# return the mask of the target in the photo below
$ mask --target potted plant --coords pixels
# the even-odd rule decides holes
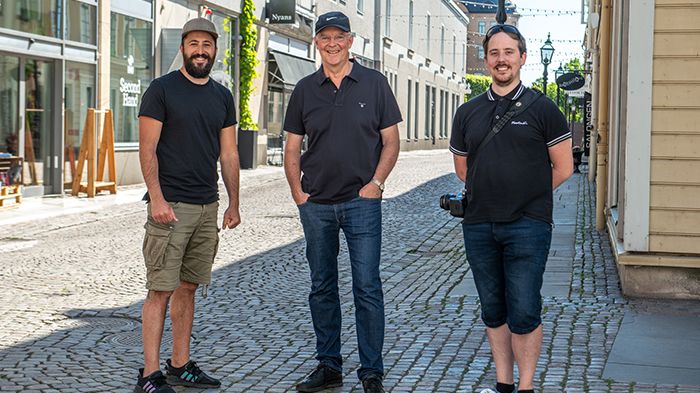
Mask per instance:
[[[253,80],[257,76],[256,69],[258,64],[256,48],[257,42],[257,30],[255,24],[255,8],[253,0],[242,0],[242,12],[240,18],[240,26],[241,42],[239,68],[240,66],[240,86],[239,90],[240,104],[240,114],[238,138],[238,145],[241,169],[254,169],[257,165],[257,155],[258,125],[254,123],[249,104],[250,96],[253,90]]]

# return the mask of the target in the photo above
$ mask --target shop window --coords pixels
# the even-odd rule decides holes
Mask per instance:
[[[114,113],[115,133],[115,143],[138,143],[138,111],[142,96],[153,77],[153,35],[151,22],[112,12],[111,17],[111,28],[112,32],[110,96],[111,100],[111,107]]]
[[[96,75],[95,65],[70,62],[66,62],[64,95],[65,99],[65,124],[64,137],[65,143],[64,184],[70,184],[73,175],[72,171],[78,158],[79,150],[82,139],[83,128],[88,108],[95,107]]]

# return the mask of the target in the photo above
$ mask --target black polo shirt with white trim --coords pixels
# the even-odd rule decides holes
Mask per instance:
[[[520,98],[526,89],[521,83],[504,97],[499,96],[490,89],[460,106],[455,114],[449,150],[454,154],[467,157],[467,181],[465,185],[469,200],[464,219],[464,223],[510,222],[526,216],[552,223],[552,171],[548,148],[572,137],[564,116],[554,102],[542,95],[524,112],[512,118],[488,144],[479,148],[475,155],[470,154],[490,131],[497,119],[504,115],[512,104]],[[481,156],[475,166],[476,156]]]
[[[402,121],[399,107],[384,75],[354,62],[350,74],[344,77],[339,88],[325,75],[322,68],[298,82],[289,100],[284,123],[284,130],[291,133],[308,136],[308,148],[301,156],[302,190],[310,195],[309,201],[328,204],[347,201],[357,197],[361,188],[372,180],[383,146],[380,131]]]

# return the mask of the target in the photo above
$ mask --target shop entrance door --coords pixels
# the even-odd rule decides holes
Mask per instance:
[[[26,194],[47,194],[54,193],[53,186],[60,177],[59,157],[53,148],[56,137],[59,133],[53,131],[61,126],[54,124],[54,66],[53,61],[47,61],[29,58],[22,58],[20,62],[20,114],[21,122],[19,126],[23,133],[19,141],[22,146],[21,150],[24,154],[24,178]]]

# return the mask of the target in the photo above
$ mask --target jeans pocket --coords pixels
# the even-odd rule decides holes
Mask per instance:
[[[172,228],[163,228],[148,222],[145,226],[146,231],[143,243],[143,254],[147,268],[158,270],[163,268],[167,249],[172,232]]]

